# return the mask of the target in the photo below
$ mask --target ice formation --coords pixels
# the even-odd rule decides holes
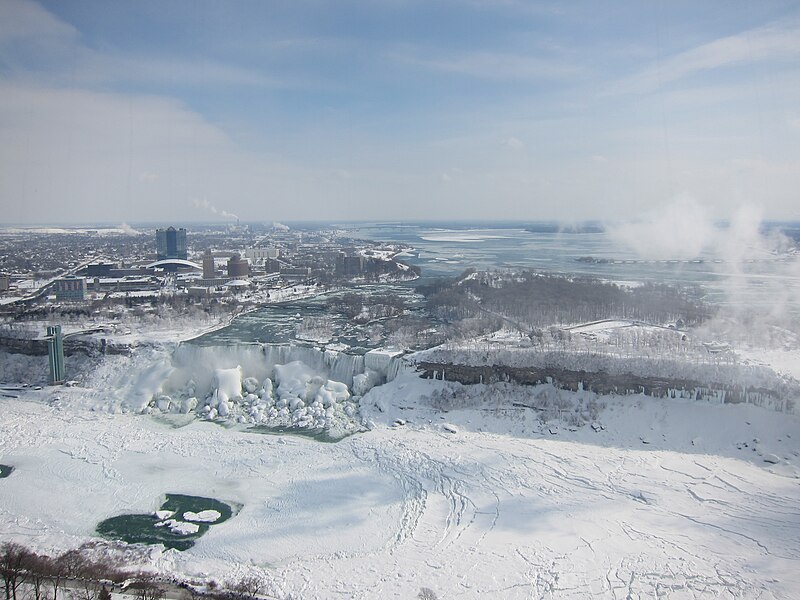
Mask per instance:
[[[162,360],[159,370],[148,370],[145,389],[151,392],[151,401],[141,409],[147,412],[195,414],[210,420],[222,419],[248,425],[293,426],[317,429],[353,430],[360,427],[358,400],[373,388],[393,379],[399,370],[401,352],[394,350],[372,350],[362,357],[341,352],[289,345],[255,345],[207,348],[183,344],[174,351],[170,363]]]
[[[183,513],[183,520],[191,522],[213,523],[220,519],[221,513],[215,510],[202,510],[204,511],[196,512],[188,511]]]
[[[156,523],[154,527],[161,527],[165,526],[169,528],[171,532],[180,535],[193,535],[199,531],[199,524],[180,521],[173,519],[167,519],[167,520]]]

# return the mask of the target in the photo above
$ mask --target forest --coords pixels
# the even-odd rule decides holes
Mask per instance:
[[[525,270],[521,271],[479,271],[469,270],[453,281],[440,281],[418,287],[417,291],[425,296],[428,310],[433,316],[451,323],[467,319],[494,317],[503,319],[507,324],[524,331],[556,325],[560,326],[614,318],[634,320],[660,324],[671,323],[681,328],[697,326],[710,316],[710,310],[702,303],[697,292],[664,285],[648,284],[635,287],[626,287],[589,278],[574,278]]]

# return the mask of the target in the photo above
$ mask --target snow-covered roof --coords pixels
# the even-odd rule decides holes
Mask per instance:
[[[146,265],[146,268],[157,268],[170,265],[173,265],[189,267],[199,270],[203,270],[201,266],[193,262],[187,260],[170,258],[157,261]]]

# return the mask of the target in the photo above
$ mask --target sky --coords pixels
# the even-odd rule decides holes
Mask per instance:
[[[290,2],[224,0],[0,0],[0,223],[151,222],[329,220],[622,220],[688,199],[721,219],[745,205],[756,206],[765,219],[800,219],[800,5],[795,1],[765,0],[605,2],[543,2],[516,0],[297,0]]]

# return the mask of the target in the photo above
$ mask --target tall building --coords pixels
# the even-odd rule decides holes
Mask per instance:
[[[245,258],[249,259],[255,263],[260,264],[269,259],[276,259],[279,255],[279,248],[250,248],[245,250]]]
[[[64,300],[71,301],[80,301],[85,300],[87,289],[86,279],[83,277],[77,277],[69,275],[55,281],[55,291],[56,299],[60,301]]]
[[[359,255],[352,256],[348,256],[342,253],[337,257],[336,266],[336,270],[337,274],[345,276],[357,276],[364,272],[365,266],[365,258]]]
[[[182,228],[177,230],[171,226],[166,229],[156,229],[157,256],[157,260],[172,259],[181,259],[186,260],[188,257],[186,241],[186,229]]]
[[[63,338],[61,325],[49,326],[46,329],[48,348],[48,359],[50,378],[50,384],[59,384],[63,383],[65,378],[64,363]]]
[[[216,274],[215,261],[210,249],[207,249],[203,256],[203,279],[213,279]]]
[[[246,277],[249,275],[249,263],[245,260],[241,258],[241,255],[235,254],[228,260],[227,266],[228,276],[233,278]]]

